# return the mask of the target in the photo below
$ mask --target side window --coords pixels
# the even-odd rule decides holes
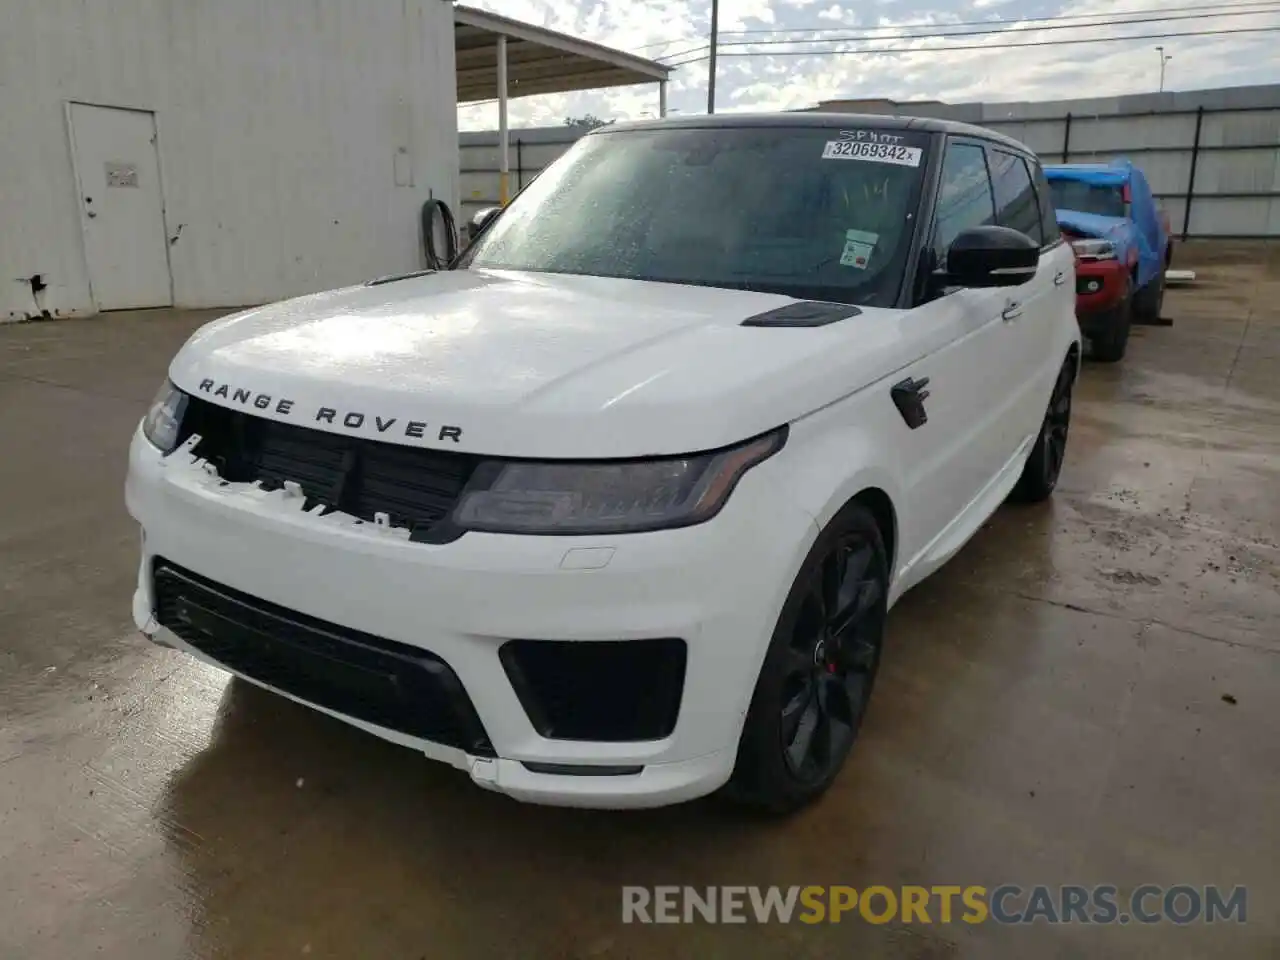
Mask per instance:
[[[995,223],[995,209],[983,148],[979,145],[952,141],[946,148],[936,206],[933,248],[937,264],[944,265],[946,252],[954,239],[967,228]]]
[[[991,178],[994,187],[998,224],[1023,232],[1039,245],[1044,245],[1038,199],[1025,163],[1019,155],[992,148],[989,153],[991,166]]]
[[[1032,161],[1030,165],[1038,197],[1043,233],[1043,246],[1049,246],[1059,241],[1061,236],[1049,183],[1039,162]]]

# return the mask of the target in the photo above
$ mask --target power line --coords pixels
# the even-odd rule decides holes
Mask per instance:
[[[809,32],[837,32],[859,29],[865,32],[899,29],[935,28],[931,33],[828,38],[812,37],[778,38],[767,40],[722,41],[718,46],[775,45],[872,40],[929,39],[942,37],[976,35],[1024,31],[1018,28],[1023,24],[1089,18],[1098,22],[1086,23],[1056,24],[1034,28],[1038,30],[1059,29],[1081,29],[1186,19],[1199,19],[1205,16],[1232,17],[1280,13],[1276,0],[1250,0],[1246,3],[1225,3],[1194,7],[1171,7],[1153,12],[1161,14],[1195,11],[1190,16],[1144,16],[1151,11],[1138,10],[992,21],[963,21],[946,24],[917,23],[892,25],[881,27],[795,28]],[[670,60],[709,50],[709,44],[702,44],[659,56],[657,60]],[[986,26],[983,30],[945,32],[959,26]],[[757,32],[764,33],[789,32],[785,30],[761,30],[757,31],[735,31],[735,35]],[[1132,16],[1138,19],[1120,20],[1097,18]],[[1269,9],[1239,10],[1243,6],[1258,7],[1265,6]],[[1218,10],[1228,10],[1235,12],[1214,13]]]
[[[1177,38],[1280,32],[1280,27],[1260,27],[1166,33],[1144,34],[1115,37],[1079,38],[1009,43],[951,45],[939,47],[903,47],[844,49],[825,49],[801,51],[754,51],[728,52],[719,55],[726,57],[793,56],[871,55],[915,53],[944,53],[956,51],[995,50],[1050,46]],[[667,65],[677,67],[702,61],[708,59],[708,54]],[[923,35],[914,39],[930,39]]]
[[[660,61],[676,58],[701,51],[710,49],[710,45],[706,43],[701,44],[701,45],[670,54],[667,54],[654,58]],[[710,58],[708,53],[707,57],[703,57],[702,59]]]
[[[666,46],[684,41],[692,39],[689,35],[684,35],[659,41],[655,41],[632,48],[630,49],[635,52],[661,46]],[[1269,0],[1255,0],[1255,2],[1269,2]]]
[[[946,29],[969,26],[995,27],[1003,25],[1011,27],[1026,23],[1044,23],[1146,15],[1152,13],[1174,13],[1193,12],[1211,16],[1217,11],[1241,10],[1246,7],[1275,7],[1278,0],[1241,0],[1241,2],[1223,2],[1194,6],[1171,6],[1154,9],[1120,10],[1097,13],[1068,14],[1010,19],[993,19],[958,21],[948,23],[924,22],[889,24],[882,27],[849,25],[827,27],[763,28],[719,31],[722,36],[744,36],[754,34],[820,33],[837,33],[850,30],[907,29]],[[684,35],[641,45],[631,49],[639,51],[690,41],[692,37]],[[670,59],[709,48],[704,44],[674,53],[661,55],[656,59]],[[826,42],[821,38],[794,37],[790,42]],[[1278,12],[1274,9],[1261,9],[1247,12],[1262,14]],[[1092,24],[1084,23],[1080,27],[1109,25],[1107,21]],[[776,42],[784,42],[780,37]]]
[[[945,28],[960,26],[981,26],[1001,24],[1015,25],[1019,23],[1085,19],[1103,17],[1138,16],[1154,12],[1158,13],[1197,12],[1208,14],[1220,9],[1227,10],[1249,6],[1274,5],[1275,0],[1245,0],[1241,2],[1216,3],[1197,6],[1168,7],[1153,9],[1115,11],[1085,14],[1070,14],[1036,17],[1023,17],[1012,20],[976,20],[947,23],[927,22],[888,24],[882,29]],[[789,28],[762,28],[720,32],[726,35],[741,35],[761,33],[775,34],[794,32],[814,33],[835,32],[851,29],[877,29],[853,25],[844,26]],[[1263,13],[1274,12],[1267,10],[1255,12]],[[804,38],[797,38],[797,42]]]
[[[720,47],[784,45],[788,44],[854,42],[889,40],[930,39],[1012,33],[1036,32],[1069,29],[1073,30],[1128,25],[1141,25],[1160,22],[1204,19],[1203,13],[1151,17],[1084,24],[1051,24],[1029,28],[989,29],[970,30],[924,34],[904,34],[873,36],[868,35],[805,39],[743,40],[721,42]],[[1224,13],[1214,14],[1216,18],[1247,16],[1280,12],[1279,8],[1272,10]]]

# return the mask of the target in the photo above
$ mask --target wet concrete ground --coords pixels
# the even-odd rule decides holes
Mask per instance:
[[[1280,247],[1188,249],[1201,282],[1166,298],[1172,328],[1138,328],[1123,365],[1085,367],[1060,491],[1048,506],[1004,510],[944,571],[906,597],[890,619],[890,648],[863,739],[841,779],[821,804],[785,822],[758,822],[708,803],[628,815],[532,808],[479,791],[462,775],[141,641],[129,619],[138,536],[121,503],[127,439],[173,352],[205,315],[160,312],[0,328],[0,863],[0,958],[152,958],[721,957],[1273,957],[1280,954],[1280,293]],[[620,885],[998,884],[1247,885],[1248,923],[1088,927],[869,924],[634,927],[620,924]]]

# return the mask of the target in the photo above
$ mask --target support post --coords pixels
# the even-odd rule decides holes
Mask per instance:
[[[508,83],[507,38],[504,34],[497,37],[497,75],[499,118],[499,175],[500,179],[499,190],[500,205],[505,206],[509,200],[509,171],[508,116]]]
[[[707,114],[715,114],[715,93],[717,62],[718,30],[718,16],[719,0],[711,0],[710,52],[708,86],[708,103]]]
[[[1188,239],[1194,193],[1196,175],[1201,136],[1204,108],[1202,103],[1197,109],[1188,183],[1186,194],[1182,232],[1182,238],[1184,242]]]
[[[516,143],[517,165],[517,169],[516,192],[518,193],[523,187],[523,169],[522,150],[523,142],[522,138],[518,137]]]
[[[1072,115],[1069,111],[1065,117],[1062,152],[1062,163],[1069,163],[1070,138]]]
[[[659,80],[659,117],[665,117],[667,114],[667,80]]]

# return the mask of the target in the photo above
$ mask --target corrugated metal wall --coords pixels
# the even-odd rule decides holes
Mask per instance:
[[[1047,162],[1082,162],[1127,156],[1144,169],[1176,232],[1196,237],[1280,237],[1280,86],[1260,86],[1082,100],[983,104],[901,103],[883,100],[831,101],[820,109],[943,117],[982,125],[1022,140]],[[497,202],[496,132],[461,134],[462,203],[467,212]],[[512,131],[512,166],[525,182],[578,138],[581,132],[566,127]],[[1187,198],[1192,197],[1189,217]]]
[[[1050,162],[1088,162],[1126,156],[1142,167],[1176,231],[1195,237],[1280,237],[1280,85],[1047,102],[944,105],[896,105],[896,111],[924,116],[938,116],[980,124],[1021,140]]]
[[[155,111],[175,305],[193,307],[251,304],[334,286],[420,265],[419,209],[431,194],[457,207],[456,110],[452,7],[440,0],[221,0],[212,3],[185,0],[6,0],[0,42],[0,321],[47,311],[60,315],[93,313],[67,127],[67,101]],[[48,287],[37,300],[25,279],[36,273]]]

